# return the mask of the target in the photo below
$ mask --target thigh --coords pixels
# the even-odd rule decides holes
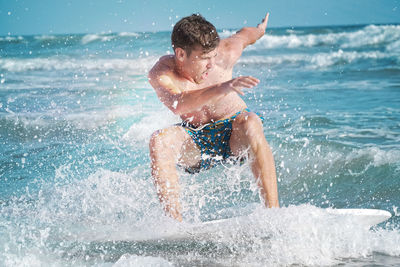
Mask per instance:
[[[229,142],[231,151],[232,151],[233,155],[238,156],[242,155],[246,151],[247,151],[252,142],[259,138],[263,138],[265,139],[262,126],[262,122],[258,115],[252,112],[245,112],[238,115],[235,119],[232,125],[232,130],[231,137]]]
[[[183,127],[179,126],[172,126],[161,131],[165,134],[169,136],[169,141],[167,145],[174,149],[176,154],[178,155],[178,164],[184,167],[194,167],[198,165],[201,159],[201,151],[195,143],[192,138],[189,134]]]

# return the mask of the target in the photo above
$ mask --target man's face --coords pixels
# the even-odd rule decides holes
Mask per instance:
[[[215,61],[217,56],[217,48],[209,52],[204,53],[203,49],[197,48],[198,49],[193,49],[189,56],[185,56],[183,63],[183,68],[186,73],[198,84],[202,83],[203,81],[207,79],[209,73],[215,65]]]

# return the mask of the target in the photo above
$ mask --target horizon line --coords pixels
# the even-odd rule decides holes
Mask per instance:
[[[41,33],[19,34],[13,34],[9,33],[4,35],[0,35],[0,37],[8,37],[31,36],[35,36],[40,35],[44,36],[48,35],[50,36],[65,35],[76,35],[99,34],[107,34],[130,33],[155,33],[172,32],[172,28],[171,30],[159,30],[153,31],[155,30],[139,31],[113,31],[91,32],[75,32],[63,33],[59,32],[55,33]],[[374,25],[378,26],[389,25],[400,25],[400,22],[389,22],[387,23],[370,23],[348,24],[323,24],[319,25],[297,26],[285,26],[267,27],[266,31],[275,29],[304,28],[311,28],[328,27],[326,28],[335,27],[358,27]],[[244,26],[237,28],[229,28],[217,29],[217,31],[232,30],[236,30],[247,27],[252,27],[250,26]]]

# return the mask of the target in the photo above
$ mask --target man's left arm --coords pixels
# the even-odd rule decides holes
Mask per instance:
[[[269,16],[268,12],[262,21],[262,22],[255,27],[245,27],[240,30],[236,33],[228,38],[221,41],[221,45],[224,50],[229,52],[229,58],[227,59],[230,64],[227,64],[233,66],[239,58],[245,48],[249,45],[253,44],[264,35],[266,30]]]
[[[260,24],[257,25],[257,27],[247,27],[243,28],[237,33],[236,34],[237,37],[242,39],[243,43],[243,49],[247,46],[253,44],[265,34],[265,29],[266,31],[269,16],[268,12],[265,17]]]

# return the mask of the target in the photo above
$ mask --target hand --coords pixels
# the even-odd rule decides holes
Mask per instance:
[[[241,95],[245,95],[244,94],[242,90],[244,88],[251,88],[258,85],[260,81],[258,79],[251,76],[242,76],[235,78],[225,83],[228,87],[228,90],[233,90],[239,94]]]
[[[260,24],[257,25],[257,28],[261,29],[264,33],[265,31],[266,30],[269,16],[269,13],[267,13],[265,17]]]

